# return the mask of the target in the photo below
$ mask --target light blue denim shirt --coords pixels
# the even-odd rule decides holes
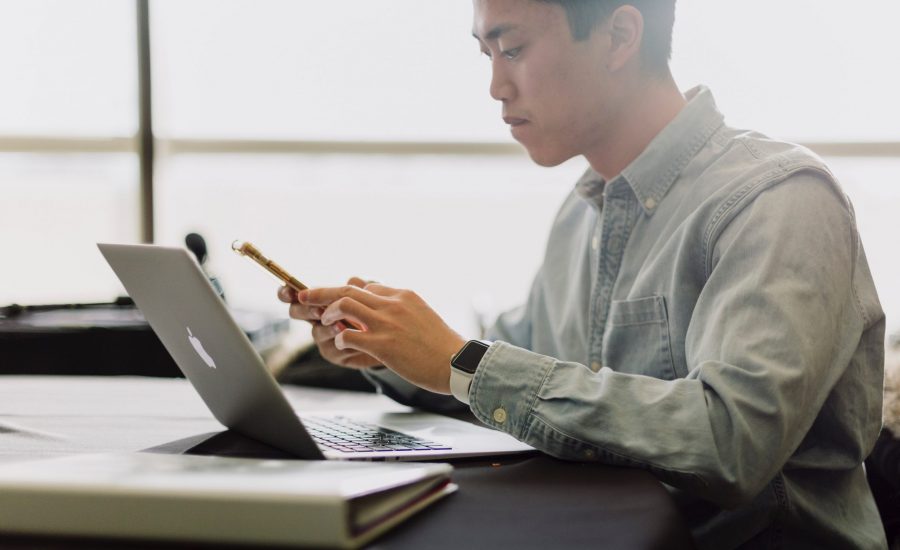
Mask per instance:
[[[556,457],[648,469],[671,488],[700,548],[886,548],[886,541],[862,465],[881,429],[884,317],[860,242],[851,205],[822,161],[806,149],[726,126],[707,88],[691,90],[687,106],[617,178],[607,182],[589,170],[562,206],[550,234],[544,259],[525,306],[501,316],[487,337],[494,342],[479,365],[470,388],[470,408],[480,420]]]

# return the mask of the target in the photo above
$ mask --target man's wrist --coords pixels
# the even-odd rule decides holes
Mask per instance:
[[[476,340],[469,340],[450,359],[451,366],[450,373],[450,389],[455,398],[464,403],[469,404],[469,391],[477,369],[483,357],[491,345],[491,342]]]

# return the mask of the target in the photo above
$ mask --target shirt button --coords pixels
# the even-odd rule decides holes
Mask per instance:
[[[592,240],[591,243],[592,249],[596,251],[599,247],[599,238],[595,236]]]
[[[507,418],[507,413],[504,408],[500,407],[493,411],[493,420],[499,424],[504,424]]]
[[[591,368],[594,372],[598,372],[602,367],[601,363],[595,361],[591,363]]]
[[[646,199],[644,203],[645,208],[649,210],[653,210],[657,205],[657,203],[655,199],[651,197],[651,198]]]

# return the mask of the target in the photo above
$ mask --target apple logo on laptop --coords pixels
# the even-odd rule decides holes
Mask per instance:
[[[189,340],[196,352],[207,365],[211,368],[215,369],[216,367],[215,363],[211,356],[207,353],[202,344],[200,340],[192,335],[190,327],[187,327],[187,331],[189,335]]]

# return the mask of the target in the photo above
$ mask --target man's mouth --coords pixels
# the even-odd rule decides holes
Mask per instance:
[[[503,117],[504,122],[512,127],[520,126],[528,122],[528,120],[523,118],[508,116]]]

